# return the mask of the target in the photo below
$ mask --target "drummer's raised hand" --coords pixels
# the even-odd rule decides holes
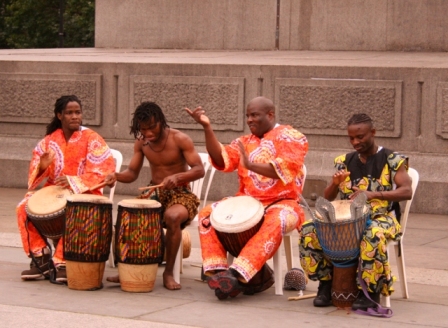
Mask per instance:
[[[240,155],[240,164],[244,167],[249,170],[250,162],[250,161],[245,151],[244,145],[243,145],[241,141],[238,140],[238,143]]]
[[[55,180],[55,185],[59,186],[63,188],[69,188],[70,186],[70,185],[66,176],[63,175],[58,177]]]
[[[333,175],[332,180],[334,185],[338,186],[346,180],[346,178],[350,176],[350,172],[348,172],[345,170],[339,170]]]
[[[188,108],[185,108],[185,110],[195,121],[203,126],[203,127],[208,126],[210,125],[210,121],[209,119],[205,114],[205,110],[203,110],[201,106],[200,106],[193,110],[193,111]]]
[[[54,159],[55,155],[53,151],[49,150],[48,150],[41,155],[39,165],[39,169],[40,171],[44,171],[50,166]]]

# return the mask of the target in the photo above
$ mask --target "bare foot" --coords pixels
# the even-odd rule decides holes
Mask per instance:
[[[107,277],[106,280],[110,282],[116,283],[120,283],[119,276],[117,275],[112,277]]]
[[[181,289],[181,285],[177,283],[174,279],[173,275],[169,274],[168,274],[164,272],[163,275],[163,286],[169,290],[177,290]]]

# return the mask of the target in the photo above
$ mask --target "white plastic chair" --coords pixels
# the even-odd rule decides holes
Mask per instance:
[[[408,173],[412,180],[412,198],[406,201],[404,210],[402,213],[400,222],[402,229],[402,234],[401,241],[388,240],[387,245],[387,249],[388,255],[392,245],[395,250],[396,261],[402,293],[403,298],[407,299],[409,296],[406,278],[405,262],[404,258],[403,241],[409,213],[411,205],[415,195],[419,180],[419,175],[417,171],[413,168],[409,168]],[[382,305],[390,308],[390,296],[382,296],[381,301]]]
[[[208,176],[208,180],[207,187],[205,192],[204,197],[201,201],[201,206],[200,204],[199,209],[204,207],[206,204],[209,191],[216,169],[211,165],[208,159],[208,153],[199,153],[202,162],[204,167],[205,174],[203,178],[196,180],[190,183],[191,188],[193,193],[200,199],[202,194],[202,189],[205,178]],[[174,280],[178,283],[180,283],[180,273],[182,273],[183,268],[182,264],[183,254],[183,242],[181,238],[180,246],[177,253],[173,270],[174,276]],[[193,221],[197,222],[197,215]]]
[[[120,172],[123,160],[123,157],[120,151],[114,149],[110,149],[110,150],[115,161],[115,172]],[[112,236],[111,249],[108,261],[109,261],[109,266],[111,267],[115,267],[114,260],[114,244],[115,228],[113,224],[112,232]],[[113,203],[113,199],[117,183],[115,183],[115,185],[111,188],[110,189],[109,194],[109,198]]]
[[[275,292],[276,295],[283,295],[283,288],[282,267],[280,262],[281,254],[281,244],[276,253],[274,254],[273,259],[274,270]],[[292,235],[295,229],[283,235],[283,242],[285,249],[285,254],[287,262],[287,269],[288,271],[292,269],[294,265],[293,260]],[[304,187],[307,173],[307,169],[304,163],[302,169],[303,174],[302,191]],[[229,252],[227,256],[229,264],[233,262],[234,258]]]

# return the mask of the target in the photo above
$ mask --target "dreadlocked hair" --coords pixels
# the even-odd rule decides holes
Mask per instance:
[[[362,113],[358,113],[360,114],[355,114],[348,120],[347,124],[348,126],[357,124],[364,123],[370,125],[372,128],[373,124],[373,121],[369,115]]]
[[[48,135],[60,128],[62,128],[62,124],[58,117],[57,116],[58,112],[60,115],[62,112],[66,107],[69,102],[77,102],[82,110],[82,106],[81,102],[77,96],[73,95],[65,95],[67,96],[62,96],[56,100],[54,110],[54,116],[51,122],[47,125],[46,130],[46,135]]]
[[[140,133],[140,123],[147,123],[153,121],[153,123],[160,123],[162,129],[168,128],[169,126],[166,121],[166,119],[161,109],[156,103],[152,102],[142,102],[136,109],[133,115],[131,122],[130,130],[130,134],[133,134],[136,139],[140,139],[142,137]]]

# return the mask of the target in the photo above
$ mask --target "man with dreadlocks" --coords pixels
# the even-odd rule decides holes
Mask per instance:
[[[200,201],[192,192],[188,183],[203,177],[205,173],[201,159],[190,137],[178,130],[170,128],[160,107],[155,102],[143,102],[136,109],[133,115],[130,133],[134,135],[136,140],[134,144],[134,153],[127,169],[122,172],[109,175],[106,179],[109,185],[113,185],[116,181],[130,183],[137,179],[145,158],[149,161],[151,172],[151,185],[163,184],[154,191],[144,191],[138,198],[150,198],[159,201],[164,209],[163,218],[163,224],[166,229],[166,264],[163,276],[163,285],[170,290],[177,290],[181,288],[180,284],[175,281],[173,272],[175,259],[181,240],[181,230],[195,218]],[[119,277],[108,277],[107,280],[113,282],[119,282]]]
[[[47,127],[46,135],[33,150],[32,159],[29,167],[28,184],[29,191],[18,205],[16,209],[19,229],[24,250],[27,255],[32,258],[30,269],[22,272],[20,277],[24,280],[33,280],[44,276],[48,278],[50,271],[50,252],[45,240],[31,222],[27,222],[26,205],[34,190],[45,180],[44,187],[55,185],[70,189],[74,193],[91,193],[101,195],[101,191],[97,189],[90,192],[90,188],[102,182],[106,175],[114,171],[115,167],[114,160],[109,148],[101,136],[92,130],[81,126],[82,120],[82,107],[81,102],[76,95],[63,96],[56,100],[53,119]],[[66,282],[65,261],[63,257],[63,242],[62,237],[57,244],[53,258],[56,269],[56,282]]]
[[[408,166],[407,157],[377,145],[374,139],[376,131],[371,118],[365,114],[355,114],[349,119],[347,128],[350,141],[355,151],[350,153],[338,156],[334,161],[336,172],[332,177],[331,181],[324,191],[324,197],[331,202],[339,194],[341,199],[353,199],[360,193],[364,192],[372,210],[371,223],[367,225],[362,238],[360,249],[361,274],[367,288],[369,299],[365,296],[360,285],[360,281],[356,281],[361,292],[351,307],[355,310],[364,310],[377,307],[371,300],[379,303],[380,294],[389,295],[393,290],[393,279],[386,251],[387,239],[399,239],[401,235],[401,227],[399,223],[400,210],[398,202],[412,198],[411,179],[407,173]],[[323,307],[331,305],[331,287],[333,272],[333,265],[325,258],[313,223],[308,221],[302,227],[299,244],[301,264],[311,280],[319,281],[318,293],[314,301],[314,306]]]

